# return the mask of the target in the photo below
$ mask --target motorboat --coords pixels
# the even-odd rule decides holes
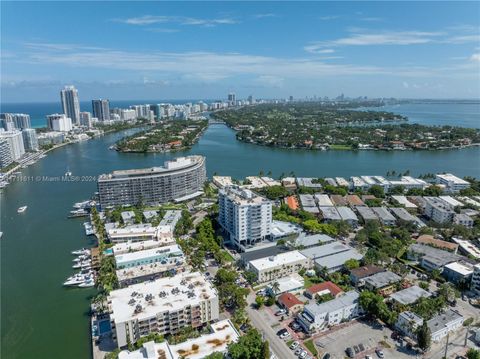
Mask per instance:
[[[85,276],[79,275],[75,275],[73,276],[68,278],[63,284],[65,286],[73,286],[81,284],[85,282]]]
[[[76,263],[81,262],[79,263],[86,261],[90,259],[91,258],[87,255],[82,255],[72,260],[74,262],[78,262]]]
[[[71,267],[75,269],[84,268],[90,268],[91,266],[91,260],[87,260],[82,262],[76,263]]]
[[[28,207],[27,206],[24,206],[20,207],[17,209],[17,213],[21,213],[25,212]]]
[[[90,250],[86,248],[80,248],[82,249],[72,251],[71,254],[74,255],[88,255],[90,254]]]
[[[94,234],[94,230],[92,225],[88,222],[86,222],[82,225],[84,225],[86,235],[88,236]]]
[[[93,287],[95,285],[95,281],[93,279],[89,279],[78,285],[78,287],[85,288],[89,287]]]

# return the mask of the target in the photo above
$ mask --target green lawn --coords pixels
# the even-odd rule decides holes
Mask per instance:
[[[313,357],[317,357],[318,353],[316,348],[313,342],[313,339],[306,341],[303,343],[306,348],[315,356]]]
[[[338,145],[332,144],[334,145],[330,145],[330,149],[335,150],[351,150],[352,148],[351,146],[347,145]]]

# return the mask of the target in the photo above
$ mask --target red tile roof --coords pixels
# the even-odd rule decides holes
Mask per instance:
[[[317,293],[322,291],[327,290],[334,296],[336,296],[342,292],[343,292],[343,290],[333,283],[329,281],[321,283],[317,284],[316,284],[311,287],[307,289],[307,292],[313,295]]]
[[[293,210],[297,210],[299,208],[299,204],[297,198],[294,196],[289,196],[286,198],[286,202],[289,208]]]
[[[381,272],[385,271],[385,269],[372,265],[367,265],[362,267],[356,268],[351,270],[350,273],[359,279],[365,278],[375,274]]]
[[[303,305],[303,302],[302,302],[294,295],[290,293],[286,292],[286,293],[281,294],[278,299],[279,300],[277,301],[289,309],[296,305]]]

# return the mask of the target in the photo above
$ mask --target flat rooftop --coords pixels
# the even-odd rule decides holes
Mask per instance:
[[[437,315],[427,322],[427,324],[432,334],[437,333],[435,332],[441,331],[448,327],[450,323],[463,319],[463,316],[457,312],[451,309],[447,309],[445,312]]]
[[[297,250],[293,251],[282,253],[264,258],[257,259],[250,262],[250,266],[255,268],[259,271],[267,270],[273,268],[280,266],[289,264],[298,261],[305,260],[308,258]]]
[[[137,319],[141,320],[152,317],[159,313],[167,311],[176,311],[183,308],[187,305],[217,297],[216,291],[201,273],[196,272],[194,273],[184,273],[168,278],[162,278],[154,281],[136,284],[130,286],[126,288],[111,291],[108,298],[112,312],[111,316],[116,323]]]
[[[146,241],[131,242],[131,241],[115,244],[112,248],[114,255],[130,252],[141,251],[147,249],[160,247],[164,245],[163,242],[154,240],[148,240]]]
[[[469,182],[466,181],[450,173],[446,173],[448,174],[437,174],[436,177],[445,181],[454,183],[455,184],[469,185]]]
[[[396,274],[392,272],[388,271],[383,271],[385,272],[380,272],[372,275],[368,277],[364,278],[365,283],[369,284],[373,287],[377,289],[380,288],[399,282],[402,278]]]
[[[197,164],[203,163],[206,157],[195,155],[194,156],[182,157],[177,158],[173,160],[165,162],[163,167],[155,167],[139,169],[134,169],[120,170],[114,171],[109,174],[104,174],[100,175],[98,179],[99,181],[112,179],[116,179],[141,176],[154,175],[159,175],[179,170],[188,168]]]
[[[377,215],[371,208],[364,206],[357,206],[356,208],[360,215],[365,221],[370,220],[377,220],[379,219]]]
[[[408,200],[406,196],[400,195],[393,195],[392,198],[393,199],[401,205],[405,206],[407,208],[417,208],[417,205],[416,205]]]
[[[295,245],[298,246],[308,247],[327,243],[336,241],[335,240],[335,239],[327,235],[323,234],[319,234],[307,235],[303,232],[295,241]]]
[[[334,205],[330,199],[328,195],[324,194],[315,194],[315,197],[319,207],[328,206],[332,206]]]
[[[320,304],[309,304],[305,306],[308,311],[314,315],[319,315],[325,313],[329,313],[334,312],[338,310],[352,305],[358,302],[359,296],[358,292],[354,291],[349,291],[337,298]]]
[[[323,219],[328,220],[341,220],[342,218],[335,207],[331,206],[320,206],[319,209],[322,215]]]
[[[336,208],[342,220],[349,221],[358,221],[358,219],[356,215],[353,211],[353,210],[348,207],[344,206],[336,207]]]
[[[165,255],[167,256],[172,255],[179,256],[183,256],[183,253],[180,247],[176,244],[172,245],[155,248],[151,248],[143,250],[120,254],[115,256],[117,267],[119,267],[125,263],[131,262],[153,257],[160,255]]]
[[[221,193],[227,196],[229,200],[239,205],[249,205],[256,204],[271,203],[269,200],[255,193],[249,189],[240,187],[233,185],[235,186],[230,186],[220,189],[220,194]]]
[[[390,295],[390,298],[396,301],[401,304],[406,305],[412,304],[422,297],[429,297],[433,294],[424,290],[418,286],[415,285],[408,288],[399,291]]]
[[[468,266],[459,262],[455,262],[445,265],[445,268],[447,268],[464,276],[467,276],[473,273],[473,266]]]

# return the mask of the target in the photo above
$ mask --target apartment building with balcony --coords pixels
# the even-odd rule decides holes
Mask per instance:
[[[154,332],[164,335],[178,333],[182,328],[187,327],[199,328],[219,318],[219,301],[216,291],[211,283],[207,281],[201,273],[181,273],[173,277],[163,278],[148,282],[137,284],[110,292],[108,299],[113,336],[119,348],[125,348],[129,342],[133,343],[142,337]]]

